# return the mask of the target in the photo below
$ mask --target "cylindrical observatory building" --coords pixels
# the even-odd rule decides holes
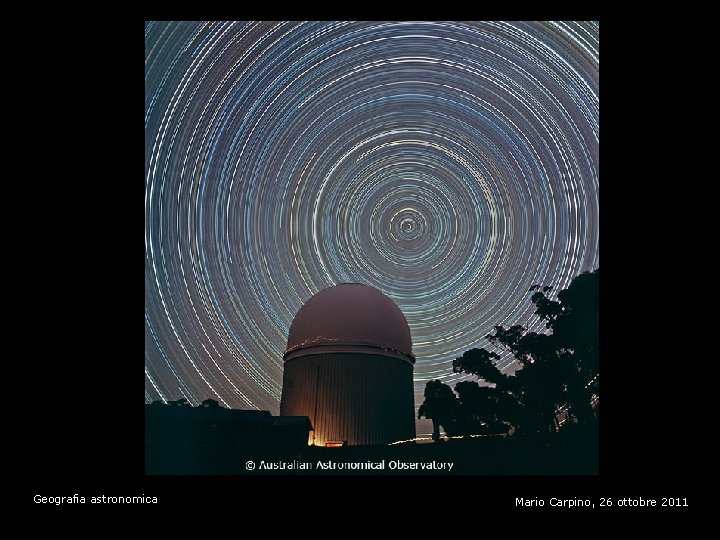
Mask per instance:
[[[318,292],[301,307],[291,324],[284,360],[284,372],[280,414],[284,416],[308,416],[314,428],[311,444],[323,446],[329,443],[343,442],[349,445],[385,444],[415,437],[413,374],[414,359],[410,331],[404,315],[393,301],[375,288],[355,283],[334,286]]]

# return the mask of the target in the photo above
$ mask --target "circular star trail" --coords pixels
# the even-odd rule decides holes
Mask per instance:
[[[497,324],[534,324],[527,288],[536,283],[565,288],[576,274],[598,267],[599,28],[596,23],[523,23],[184,22],[145,24],[146,401],[186,398],[193,404],[210,397],[229,407],[279,410],[283,353],[290,324],[299,307],[319,290],[345,281],[369,284],[391,297],[406,315],[414,343],[416,400],[419,405],[426,380],[438,377],[451,384],[462,378],[451,373],[451,360],[471,347],[485,345],[483,338]],[[512,357],[504,357],[500,368],[513,370]]]

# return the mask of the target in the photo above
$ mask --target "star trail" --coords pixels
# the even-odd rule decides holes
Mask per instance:
[[[302,304],[321,289],[346,281],[374,286],[394,300],[407,318],[417,359],[414,372],[417,407],[427,380],[437,377],[451,384],[468,377],[452,374],[451,361],[472,347],[487,345],[483,338],[497,324],[527,324],[536,330],[527,288],[536,283],[564,289],[577,274],[598,267],[599,31],[598,23],[412,22],[150,22],[145,24],[145,401],[185,398],[194,405],[210,397],[227,407],[266,409],[277,415],[282,384],[282,358],[291,321]],[[500,368],[513,371],[512,356],[502,358]]]

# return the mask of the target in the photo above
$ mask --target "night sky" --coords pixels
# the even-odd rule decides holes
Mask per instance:
[[[303,303],[319,290],[345,281],[373,285],[396,302],[408,320],[417,361],[415,368],[416,408],[421,402],[425,382],[434,377],[451,384],[468,377],[452,374],[451,361],[473,346],[486,346],[483,337],[497,324],[535,324],[527,288],[536,283],[564,289],[577,274],[598,267],[599,27],[597,23],[415,23],[287,22],[193,23],[147,23],[145,27],[145,278],[145,402],[186,398],[194,405],[210,397],[227,407],[266,409],[278,415],[282,380],[282,356],[293,317]],[[504,357],[499,367],[512,371],[512,357]]]

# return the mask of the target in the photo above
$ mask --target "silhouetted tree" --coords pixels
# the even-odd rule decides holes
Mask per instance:
[[[460,419],[463,434],[496,433],[507,433],[511,426],[512,422],[509,418],[513,416],[516,406],[516,401],[506,392],[497,387],[479,386],[477,382],[465,381],[456,384],[455,389],[458,395],[460,403]]]
[[[199,407],[208,408],[220,408],[219,402],[216,400],[208,398],[208,399],[203,400]]]
[[[188,402],[186,398],[180,398],[180,399],[172,401],[168,401],[167,404],[169,406],[175,406],[180,407],[187,406],[191,406]]]
[[[426,385],[424,393],[424,401],[418,411],[418,418],[425,417],[432,420],[433,424],[433,441],[440,441],[440,426],[443,427],[448,435],[455,435],[459,409],[459,404],[457,398],[451,388],[447,385],[438,380],[431,380]]]
[[[453,372],[456,373],[466,372],[475,375],[479,378],[495,384],[502,384],[507,377],[495,365],[493,361],[501,358],[497,353],[488,351],[485,349],[474,348],[465,352],[460,358],[456,358],[453,362]]]
[[[453,371],[457,373],[466,372],[495,385],[499,395],[505,396],[501,402],[492,402],[487,391],[482,405],[489,410],[474,413],[479,419],[497,414],[499,418],[513,418],[512,422],[518,432],[552,431],[558,429],[557,412],[560,407],[565,407],[569,415],[582,424],[592,419],[591,395],[599,395],[599,342],[598,297],[599,269],[591,273],[584,273],[576,277],[568,288],[557,294],[558,301],[545,296],[553,289],[546,286],[539,291],[540,285],[530,286],[531,300],[536,307],[535,313],[552,333],[546,334],[531,332],[519,324],[511,327],[496,326],[493,334],[484,337],[499,350],[513,355],[520,362],[520,368],[513,376],[507,377],[497,369],[495,362],[501,358],[497,353],[482,348],[469,350],[453,362]],[[481,395],[466,385],[462,390],[470,396]],[[471,403],[476,403],[478,398],[468,397]]]

